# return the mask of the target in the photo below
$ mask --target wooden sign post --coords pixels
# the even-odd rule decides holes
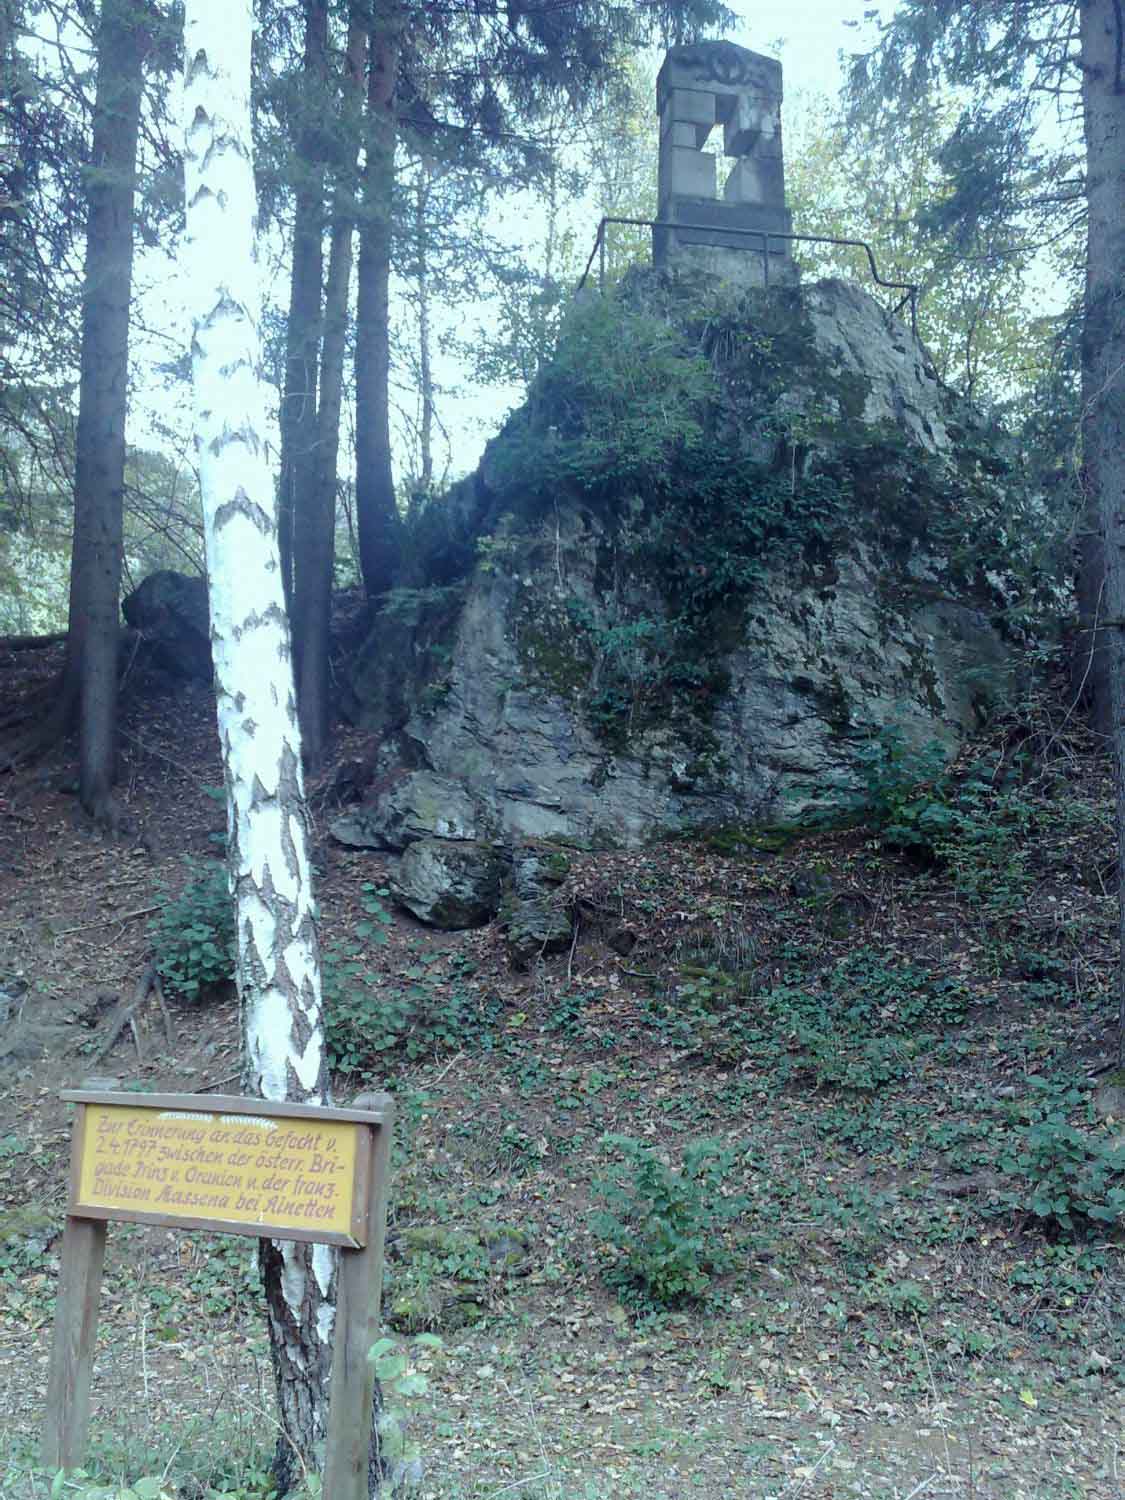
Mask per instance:
[[[116,1220],[328,1244],[341,1249],[323,1492],[334,1500],[366,1500],[374,1370],[366,1355],[378,1337],[393,1104],[388,1095],[362,1095],[351,1109],[334,1109],[229,1096],[129,1095],[113,1091],[64,1091],[62,1098],[76,1105],[67,1218],[63,1241],[42,1452],[45,1467],[68,1470],[80,1466],[87,1444],[91,1372],[108,1220]]]

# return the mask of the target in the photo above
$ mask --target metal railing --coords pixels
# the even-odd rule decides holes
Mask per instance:
[[[896,316],[909,304],[912,333],[917,337],[917,305],[920,288],[917,284],[886,280],[880,275],[871,246],[863,240],[825,236],[796,234],[715,224],[700,224],[662,219],[646,219],[612,216],[604,216],[599,223],[596,239],[576,291],[584,289],[596,256],[599,261],[599,290],[604,294],[606,270],[606,229],[608,225],[617,225],[703,232],[713,236],[741,235],[755,238],[761,241],[764,286],[770,286],[769,254],[771,241],[828,244],[861,249],[865,252],[874,282],[883,288],[904,291],[904,295],[891,311]]]

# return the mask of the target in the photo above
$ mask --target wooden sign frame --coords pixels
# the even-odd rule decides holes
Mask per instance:
[[[65,1090],[60,1097],[76,1106],[71,1155],[68,1208],[63,1240],[42,1448],[45,1468],[70,1470],[81,1465],[88,1441],[91,1375],[108,1223],[115,1220],[333,1245],[340,1251],[323,1493],[335,1500],[366,1500],[375,1369],[366,1356],[379,1335],[389,1164],[394,1105],[388,1094],[362,1095],[346,1110],[237,1096],[136,1094],[110,1089]],[[96,1145],[86,1129],[91,1119],[108,1134],[127,1121],[144,1120],[147,1110],[158,1120],[196,1120],[202,1141],[208,1126],[238,1124],[242,1119],[272,1129],[285,1121],[304,1145],[317,1122],[334,1138],[354,1141],[350,1174],[344,1168],[347,1229],[306,1227],[292,1212],[254,1219],[182,1212],[177,1204],[165,1212],[117,1202],[112,1180],[99,1192],[90,1190],[89,1162]],[[160,1159],[160,1127],[131,1132],[130,1160],[144,1163],[146,1150]],[[174,1142],[174,1126],[162,1133]]]

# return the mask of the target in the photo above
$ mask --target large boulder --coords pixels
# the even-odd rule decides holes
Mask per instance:
[[[489,837],[494,826],[481,801],[457,781],[426,771],[402,772],[376,788],[366,803],[337,817],[330,826],[330,832],[337,841],[350,847],[399,851],[422,839],[477,840]]]
[[[791,819],[845,798],[860,782],[864,749],[889,726],[916,750],[938,741],[949,755],[1014,688],[1016,656],[997,623],[1007,586],[999,556],[1007,461],[980,419],[942,385],[914,335],[855,287],[830,281],[801,293],[760,294],[741,315],[689,332],[722,371],[720,407],[665,445],[667,470],[653,454],[642,397],[628,407],[591,384],[569,405],[548,382],[494,443],[477,481],[480,559],[438,636],[429,620],[423,652],[402,649],[387,666],[379,623],[355,673],[357,719],[399,739],[403,761],[460,784],[514,845],[533,839],[634,845],[666,832],[737,821]],[[564,397],[581,379],[581,349],[559,376]],[[613,449],[618,432],[635,450],[628,463]],[[605,469],[580,468],[598,442]],[[596,347],[598,329],[578,331]]]
[[[169,570],[149,574],[123,601],[122,609],[128,625],[142,634],[150,646],[159,665],[181,677],[209,681],[212,671],[208,594],[206,579]]]
[[[422,922],[441,929],[458,930],[484,925],[493,919],[499,910],[506,865],[502,852],[491,844],[477,841],[450,841],[439,839],[424,839],[409,845],[391,882],[392,896]]]

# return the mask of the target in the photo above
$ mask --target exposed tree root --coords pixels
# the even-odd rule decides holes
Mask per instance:
[[[173,1023],[165,1003],[160,978],[154,964],[149,962],[142,973],[131,1000],[126,1003],[119,1003],[110,1020],[106,1038],[96,1053],[95,1062],[100,1063],[112,1049],[123,1032],[128,1028],[132,1035],[139,1063],[143,1063],[145,1058],[137,1016],[151,993],[154,997],[162,1020],[166,1046],[171,1053],[175,1046],[175,1033]]]
[[[65,690],[65,682],[56,682],[48,688],[29,697],[0,722],[0,731],[25,726],[0,748],[0,773],[11,772],[39,758],[67,737],[75,723],[76,697]]]

